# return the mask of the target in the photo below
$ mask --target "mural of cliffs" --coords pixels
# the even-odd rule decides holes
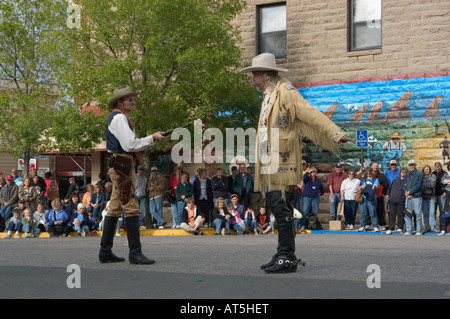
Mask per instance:
[[[445,167],[449,163],[450,143],[450,73],[443,76],[432,76],[396,78],[390,80],[332,84],[300,87],[299,91],[303,97],[346,131],[348,135],[356,140],[356,130],[368,130],[369,144],[368,148],[364,148],[361,157],[361,149],[353,145],[348,145],[339,156],[333,155],[325,152],[313,144],[308,144],[304,151],[304,155],[307,161],[317,166],[324,172],[331,171],[335,163],[340,162],[357,169],[361,168],[361,161],[366,168],[372,161],[378,161],[385,172],[389,168],[389,161],[395,159],[401,166],[405,166],[408,160],[415,159],[420,169],[425,165],[433,166],[436,161],[440,161]]]

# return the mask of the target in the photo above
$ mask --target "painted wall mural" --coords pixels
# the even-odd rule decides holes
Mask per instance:
[[[372,161],[378,161],[385,172],[388,168],[390,160],[395,159],[402,166],[406,166],[408,160],[415,159],[420,169],[427,164],[433,167],[434,162],[439,161],[445,165],[449,162],[450,144],[450,72],[439,72],[434,73],[351,80],[347,80],[339,82],[328,82],[297,85],[299,91],[312,105],[320,110],[347,132],[348,135],[356,140],[356,130],[368,130],[368,147],[363,149],[363,164],[366,168]],[[337,162],[345,162],[347,167],[352,167],[357,169],[361,167],[361,149],[354,145],[346,146],[345,150],[338,156],[326,152],[309,142],[304,149],[304,158],[324,172],[330,171]]]

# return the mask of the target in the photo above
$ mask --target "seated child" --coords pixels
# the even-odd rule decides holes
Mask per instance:
[[[25,208],[24,212],[24,216],[22,220],[23,227],[22,229],[25,234],[24,238],[27,238],[38,237],[41,231],[38,227],[38,223],[32,216],[32,214],[30,208]]]
[[[257,234],[257,224],[254,211],[250,206],[246,211],[244,217],[244,222],[246,226],[249,231],[254,231],[256,236]]]
[[[231,215],[230,221],[229,219],[231,228],[235,230],[236,231],[238,235],[243,234],[244,234],[247,228],[238,211],[235,210],[232,204],[231,204],[227,206],[228,213]]]
[[[15,232],[14,238],[20,238],[19,233],[20,232],[22,232],[22,224],[20,216],[20,209],[17,207],[13,209],[13,216],[10,218],[6,228],[7,232],[7,235],[3,238],[11,238],[11,232]]]
[[[260,211],[256,218],[257,222],[257,232],[255,232],[256,235],[258,232],[262,234],[267,234],[271,232],[272,230],[272,228],[269,223],[270,222],[270,218],[266,213],[266,209],[264,206],[260,208]]]

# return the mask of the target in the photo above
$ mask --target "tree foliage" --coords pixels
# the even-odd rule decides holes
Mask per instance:
[[[258,101],[248,76],[239,73],[242,49],[239,48],[240,37],[238,29],[231,22],[247,3],[243,0],[74,0],[81,8],[80,28],[70,28],[67,22],[69,0],[1,0],[0,8],[0,78],[8,80],[11,86],[0,94],[0,152],[6,152],[16,156],[23,156],[27,165],[30,156],[53,150],[66,152],[90,149],[104,139],[104,124],[108,113],[107,105],[116,87],[126,84],[141,92],[133,115],[138,135],[150,134],[158,130],[165,131],[200,118],[206,126],[221,128],[255,126],[258,113]],[[82,114],[81,107],[87,104],[99,106],[104,115],[87,112]],[[162,149],[168,149],[171,144],[157,144]]]
[[[137,109],[133,114],[138,134],[143,135],[159,130],[164,131],[200,118],[209,126],[219,127],[248,126],[254,125],[258,104],[248,77],[239,74],[241,51],[238,45],[240,38],[238,30],[230,21],[244,8],[245,0],[172,0],[121,0],[109,1],[83,0],[78,2],[82,8],[83,22],[80,29],[73,29],[71,39],[74,72],[70,74],[71,89],[85,102],[98,105],[107,112],[107,104],[112,95],[114,88],[126,84],[141,92],[137,102]]]
[[[67,61],[64,53],[59,46],[62,35],[64,5],[60,1],[50,0],[31,1],[21,0],[2,0],[0,6],[0,78],[7,80],[8,86],[0,95],[0,151],[24,158],[27,169],[30,156],[39,154],[46,151],[46,131],[52,127],[52,116],[58,109],[57,103],[59,91],[57,84],[58,74],[62,72],[63,66]]]

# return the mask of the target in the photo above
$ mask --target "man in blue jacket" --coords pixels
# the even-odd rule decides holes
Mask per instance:
[[[416,235],[422,235],[422,219],[421,215],[422,209],[422,187],[423,175],[420,171],[416,169],[416,162],[413,160],[409,160],[408,165],[409,170],[405,177],[405,182],[403,188],[405,192],[406,202],[406,208],[410,208],[414,212],[416,219]],[[405,235],[411,235],[413,232],[412,222],[412,218],[406,215],[405,214],[405,219],[406,231]]]

